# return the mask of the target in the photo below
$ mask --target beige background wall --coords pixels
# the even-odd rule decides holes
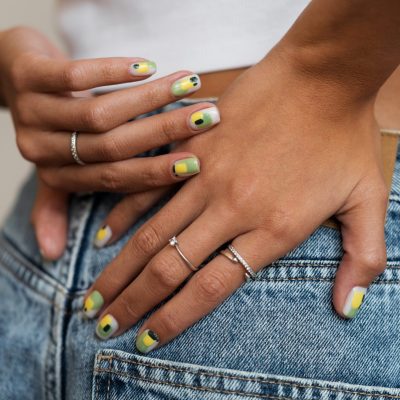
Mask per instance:
[[[17,193],[17,191],[28,171],[30,167],[28,163],[24,161],[18,153],[15,144],[15,139],[13,127],[8,113],[0,108],[0,224],[3,219],[7,211],[10,207]],[[53,39],[57,41],[55,30],[54,12],[55,0],[0,0],[0,30],[21,24],[36,27]]]

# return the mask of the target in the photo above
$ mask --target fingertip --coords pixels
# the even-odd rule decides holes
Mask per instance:
[[[184,157],[181,156],[173,161],[172,169],[172,173],[175,177],[182,178],[187,178],[199,174],[201,170],[201,166],[199,158],[193,155],[188,156]]]
[[[160,341],[158,334],[153,330],[149,329],[141,329],[137,335],[135,345],[136,343],[136,348],[140,353],[145,354],[149,353],[151,351],[159,345]]]
[[[132,76],[137,77],[149,77],[155,74],[157,70],[157,66],[155,62],[154,61],[146,60],[142,60],[136,61],[131,64],[129,68],[129,72]]]
[[[110,243],[113,238],[113,231],[109,225],[108,224],[104,224],[96,233],[93,243],[96,248],[100,249],[110,244]]]
[[[220,122],[220,114],[217,106],[213,105],[208,105],[204,107],[195,111],[189,115],[188,120],[188,127],[196,132],[206,130],[216,125]]]

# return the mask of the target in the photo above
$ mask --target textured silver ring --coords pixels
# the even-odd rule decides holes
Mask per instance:
[[[73,158],[76,163],[83,166],[85,164],[80,158],[78,154],[77,147],[77,143],[78,131],[77,133],[76,131],[72,133],[71,138],[71,142],[70,147],[71,153]]]
[[[182,258],[188,267],[193,271],[197,271],[198,269],[199,268],[195,267],[183,253],[180,248],[178,240],[176,236],[175,236],[170,239],[169,240],[169,244],[176,249],[181,258]]]
[[[247,262],[239,253],[236,249],[231,243],[228,247],[229,251],[235,256],[237,260],[243,267],[246,271],[246,280],[256,280],[257,278],[257,274]]]

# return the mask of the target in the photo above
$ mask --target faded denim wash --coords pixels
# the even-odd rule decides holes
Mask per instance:
[[[14,208],[6,222],[0,240],[0,400],[38,400],[85,399],[106,400],[127,399],[144,400],[179,399],[229,400],[258,399],[287,400],[379,400],[400,399],[400,156],[399,152],[391,193],[386,226],[386,236],[388,251],[388,269],[373,283],[355,320],[342,320],[331,308],[331,294],[333,279],[342,254],[340,233],[333,228],[321,227],[306,241],[286,256],[262,271],[260,280],[244,284],[218,308],[170,343],[144,356],[138,354],[135,348],[135,335],[143,320],[122,336],[103,342],[94,336],[96,321],[87,321],[81,310],[84,293],[101,271],[120,250],[135,230],[154,213],[154,209],[141,219],[124,238],[113,245],[99,250],[93,247],[92,240],[103,219],[119,199],[118,195],[100,194],[73,197],[70,207],[70,222],[67,248],[62,258],[54,263],[43,263],[29,219],[36,188],[35,178],[31,177],[23,188]]]

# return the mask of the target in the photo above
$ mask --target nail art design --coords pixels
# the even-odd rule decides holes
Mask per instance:
[[[87,317],[92,318],[93,318],[102,307],[104,303],[104,301],[103,297],[99,291],[95,290],[87,297],[85,301],[83,310]]]
[[[218,109],[215,107],[211,107],[195,112],[190,116],[190,126],[194,129],[199,130],[207,128],[212,126],[220,122],[220,115]]]
[[[153,331],[148,329],[144,331],[137,337],[136,342],[136,344],[137,350],[144,354],[148,353],[152,350],[159,344],[159,340],[158,335]]]
[[[101,248],[105,246],[111,238],[112,236],[112,232],[111,228],[107,225],[103,225],[97,232],[95,237],[94,244],[97,248]]]
[[[182,78],[174,82],[171,88],[171,91],[174,96],[180,97],[189,94],[198,90],[201,88],[201,83],[200,78],[197,74],[193,74]]]
[[[152,61],[141,61],[131,65],[130,69],[130,73],[135,76],[144,76],[151,75],[155,73],[157,69],[156,63]]]
[[[347,297],[343,310],[343,314],[348,318],[354,318],[357,313],[362,305],[367,289],[368,288],[357,286],[350,291]]]
[[[175,161],[174,165],[173,166],[173,173],[177,176],[182,177],[194,175],[200,172],[200,164],[199,160],[195,157],[189,157],[191,158],[187,158]]]
[[[112,315],[108,314],[101,319],[97,325],[96,329],[96,333],[99,338],[105,340],[109,338],[117,331],[119,326],[117,321]]]

